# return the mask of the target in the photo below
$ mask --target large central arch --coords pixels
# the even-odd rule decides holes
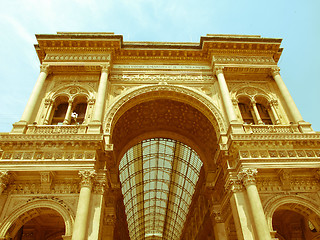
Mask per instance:
[[[158,201],[168,207],[173,206],[168,199],[173,197],[178,190],[172,190],[169,186],[179,186],[175,180],[158,178],[146,181],[148,173],[154,171],[147,168],[141,169],[148,158],[142,152],[126,163],[128,169],[134,167],[133,172],[126,175],[125,180],[123,174],[123,159],[132,148],[141,148],[152,139],[171,139],[174,144],[178,142],[185,146],[183,152],[189,149],[196,153],[201,164],[198,170],[196,181],[192,184],[194,188],[189,195],[191,201],[186,204],[184,217],[187,217],[191,202],[198,198],[196,188],[202,185],[207,173],[216,169],[214,161],[219,146],[218,141],[220,135],[226,133],[226,123],[219,109],[208,96],[194,89],[187,87],[162,84],[137,87],[132,89],[115,98],[113,103],[108,109],[104,123],[105,134],[109,137],[109,141],[113,146],[114,170],[118,171],[122,188],[125,206],[131,203],[132,207],[126,210],[129,227],[137,226],[143,225],[133,238],[138,239],[148,236],[155,239],[166,237],[166,239],[175,239],[168,229],[158,231],[155,222],[151,224],[153,230],[149,230],[150,226],[146,223],[149,216],[147,213],[149,208],[144,205],[146,200],[150,204],[148,185],[148,181],[161,182],[161,187],[164,183],[169,188],[150,191],[156,194],[160,192],[166,196],[168,202]],[[175,172],[183,179],[188,179],[187,174],[182,174],[183,169],[179,167],[155,170],[155,175],[171,172]],[[176,216],[167,209],[163,209],[163,214],[158,217],[163,220],[163,228],[171,227],[173,223],[166,223]],[[139,216],[139,223],[132,222],[131,208],[139,208],[134,216]],[[184,153],[172,155],[170,164],[175,165]],[[160,163],[161,153],[154,153],[153,163]],[[139,190],[137,197],[129,197],[131,189]],[[184,227],[185,218],[178,229],[172,229],[173,232],[181,232]],[[129,182],[132,186],[127,190],[124,185]],[[189,167],[189,160],[183,160]],[[179,187],[184,191],[183,186]]]
[[[162,84],[143,86],[131,89],[116,98],[106,114],[104,125],[105,134],[110,136],[110,140],[113,144],[117,163],[119,163],[121,157],[127,149],[143,139],[155,137],[165,137],[172,138],[172,135],[176,135],[176,140],[182,140],[191,146],[194,146],[201,157],[206,169],[212,168],[213,160],[215,152],[218,147],[217,140],[221,134],[226,133],[226,123],[219,109],[212,101],[209,97],[199,91],[188,87]],[[139,115],[144,114],[145,118],[151,119],[153,114],[157,114],[158,119],[154,124],[159,126],[159,119],[166,114],[161,112],[165,107],[167,111],[170,124],[175,120],[189,122],[184,125],[176,123],[176,127],[152,127],[144,125],[146,131],[141,131],[131,135],[122,133],[124,139],[118,140],[121,133],[118,129],[131,127],[130,132],[137,131],[131,126],[135,126],[139,120]],[[194,124],[191,129],[187,130],[187,124]],[[157,110],[149,112],[150,109]],[[175,114],[178,110],[181,112]],[[122,127],[118,126],[122,123]],[[134,141],[135,137],[138,140]],[[180,116],[183,114],[187,116]],[[138,111],[139,113],[134,116]]]

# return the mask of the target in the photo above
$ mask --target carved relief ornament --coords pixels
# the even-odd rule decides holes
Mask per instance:
[[[80,182],[81,187],[89,187],[91,188],[93,184],[95,176],[96,176],[96,174],[95,170],[80,170],[79,173],[79,175],[81,179],[81,184]]]
[[[246,186],[254,184],[256,184],[256,181],[255,176],[256,176],[258,172],[257,169],[244,168],[246,169],[241,169],[238,175],[238,179],[243,182],[244,185]]]
[[[0,195],[5,188],[9,180],[9,174],[7,170],[2,170],[4,171],[0,171]]]

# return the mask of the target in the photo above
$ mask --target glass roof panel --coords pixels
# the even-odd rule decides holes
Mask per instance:
[[[128,150],[121,160],[119,165],[120,179],[129,229],[129,233],[132,240],[141,239],[179,239],[183,228],[195,188],[196,184],[198,180],[202,163],[197,153],[185,144],[171,139],[157,138],[142,141]]]

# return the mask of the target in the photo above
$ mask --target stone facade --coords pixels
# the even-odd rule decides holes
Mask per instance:
[[[20,121],[14,123],[11,133],[0,133],[0,239],[91,239],[213,239],[218,240],[253,239],[320,239],[320,134],[313,131],[311,124],[304,121],[281,77],[277,64],[282,52],[281,39],[242,35],[208,35],[201,38],[200,43],[124,42],[122,36],[109,33],[58,33],[53,35],[36,35],[38,43],[35,47],[41,64],[40,73]],[[131,209],[125,203],[119,171],[122,157],[134,145],[145,139],[174,139],[185,144],[197,152],[203,164],[182,229],[180,236],[166,234],[167,229],[163,228],[163,235],[146,233],[146,223],[142,220],[142,235],[134,235],[126,219]],[[175,183],[171,174],[169,196],[176,193],[171,188]],[[172,167],[179,175],[180,168]],[[171,219],[166,218],[166,225]]]

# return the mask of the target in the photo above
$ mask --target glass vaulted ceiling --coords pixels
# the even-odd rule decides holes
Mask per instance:
[[[156,138],[142,141],[128,150],[121,160],[119,167],[122,190],[129,231],[132,240],[141,239],[179,239],[181,235],[183,227],[199,176],[202,163],[196,152],[185,144],[171,139]]]

